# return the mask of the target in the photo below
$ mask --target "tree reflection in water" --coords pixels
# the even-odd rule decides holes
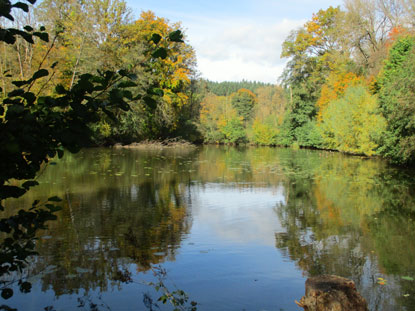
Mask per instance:
[[[40,277],[42,293],[52,289],[57,297],[67,294],[80,294],[98,290],[103,293],[111,288],[120,288],[121,284],[130,281],[128,272],[133,263],[138,272],[143,272],[167,260],[173,261],[183,236],[188,233],[191,223],[191,219],[184,194],[190,180],[186,176],[174,174],[174,165],[164,160],[163,154],[141,154],[122,151],[106,150],[97,154],[89,152],[81,154],[82,162],[78,165],[74,165],[73,161],[79,161],[76,156],[69,155],[55,168],[51,168],[45,172],[38,193],[29,193],[33,196],[42,195],[52,192],[65,198],[63,209],[58,216],[58,220],[49,223],[48,230],[38,240],[37,249],[41,256],[33,259],[29,267],[29,275]],[[33,198],[27,196],[23,199],[29,201]],[[166,171],[161,177],[160,171]]]
[[[307,276],[326,274],[334,274],[353,279],[363,295],[368,301],[370,310],[391,310],[400,305],[412,310],[415,306],[415,289],[412,282],[401,278],[404,276],[415,277],[415,205],[411,175],[387,166],[384,162],[337,155],[328,157],[322,161],[316,156],[307,157],[307,161],[299,161],[295,158],[284,164],[287,178],[285,185],[287,205],[280,204],[275,211],[286,232],[276,233],[276,246],[300,267]],[[385,285],[380,284],[378,277],[388,279]],[[327,152],[320,155],[327,156]]]
[[[150,270],[156,265],[175,261],[183,240],[189,236],[194,216],[207,227],[212,219],[218,222],[214,228],[230,233],[222,237],[229,243],[235,238],[239,252],[243,245],[265,238],[259,235],[258,225],[272,224],[281,229],[260,231],[272,244],[274,232],[276,248],[307,276],[329,273],[353,279],[373,310],[389,310],[398,307],[409,310],[415,309],[415,263],[415,206],[413,172],[389,167],[382,161],[317,151],[268,148],[237,148],[209,146],[186,152],[173,151],[119,150],[110,149],[86,150],[75,156],[69,155],[54,167],[49,167],[41,177],[37,193],[33,192],[23,199],[29,202],[41,196],[57,195],[65,199],[57,221],[49,223],[49,230],[41,234],[37,247],[41,256],[31,261],[30,274],[38,277],[43,294],[52,289],[54,296],[76,295],[80,296],[126,289],[132,281],[152,282]],[[272,207],[263,213],[251,206],[240,209],[223,209],[231,204],[220,204],[210,211],[200,200],[208,189],[241,197],[256,193],[256,189],[268,189],[274,202],[278,201],[273,214]],[[237,232],[229,231],[247,224],[236,222],[253,216],[255,225]],[[227,211],[233,218],[223,222],[214,217]],[[246,233],[257,234],[249,239],[237,238],[237,234]],[[262,220],[263,215],[275,215],[275,220]],[[386,284],[380,284],[378,277],[386,279]],[[204,260],[193,253],[191,259]],[[230,223],[235,225],[228,228],[219,227]],[[208,271],[214,271],[215,267],[202,267]],[[85,300],[85,308],[93,301]]]

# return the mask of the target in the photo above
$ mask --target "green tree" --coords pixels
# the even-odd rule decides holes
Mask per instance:
[[[252,119],[254,111],[254,108],[257,102],[257,100],[256,95],[252,92],[246,89],[241,89],[232,95],[232,97],[231,102],[233,107],[237,110],[238,115],[242,117],[245,124],[246,125]]]
[[[58,60],[59,80],[65,85],[71,87],[77,76],[87,72],[96,72],[96,70],[114,70],[126,67],[122,57],[125,48],[120,48],[119,39],[122,34],[123,27],[130,23],[130,11],[123,0],[112,0],[108,1],[102,0],[83,1],[75,0],[43,0],[36,9],[36,16],[38,21],[53,31],[57,36],[54,48],[48,59],[52,62]]]
[[[327,10],[321,10],[316,14],[300,29],[292,33],[284,42],[281,56],[290,58],[282,77],[282,81],[289,94],[289,107],[285,121],[285,126],[287,134],[302,144],[306,143],[303,138],[307,135],[309,125],[315,117],[317,112],[316,107],[316,103],[320,95],[321,88],[333,67],[347,59],[347,50],[343,49],[339,31],[342,27],[344,23],[344,13],[338,8],[329,7]]]
[[[390,50],[388,58],[384,64],[382,71],[378,80],[379,94],[379,103],[381,111],[387,122],[386,134],[383,138],[382,145],[380,149],[381,154],[391,159],[393,162],[403,164],[413,164],[415,161],[415,123],[413,117],[415,113],[415,105],[413,99],[415,96],[415,74],[413,68],[415,68],[415,37],[411,36],[405,36],[398,40]]]
[[[226,143],[235,144],[239,144],[247,142],[246,134],[245,129],[243,122],[240,117],[234,116],[229,120],[227,120],[225,125],[221,126],[221,131],[224,135],[224,142]]]

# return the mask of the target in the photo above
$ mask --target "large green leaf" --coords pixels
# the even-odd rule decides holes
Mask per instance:
[[[158,48],[157,50],[152,53],[152,55],[154,58],[158,58],[165,59],[167,56],[167,50],[164,48]]]
[[[162,38],[159,34],[155,33],[154,33],[151,38],[152,41],[156,44],[158,44]]]
[[[177,31],[174,31],[170,33],[169,34],[169,39],[174,42],[184,42],[183,39],[183,35],[181,31],[179,30],[175,30]]]

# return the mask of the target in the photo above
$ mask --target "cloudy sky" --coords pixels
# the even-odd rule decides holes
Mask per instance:
[[[186,32],[187,40],[196,50],[198,69],[202,77],[215,81],[229,81],[252,80],[272,83],[276,83],[283,70],[286,60],[280,58],[282,43],[291,31],[304,24],[316,12],[320,9],[341,5],[342,0],[139,0],[126,0],[137,18],[141,11],[152,10],[158,16],[167,18],[172,22],[181,22]]]

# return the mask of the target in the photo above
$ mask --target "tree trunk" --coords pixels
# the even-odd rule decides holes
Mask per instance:
[[[365,299],[357,292],[354,281],[345,278],[333,275],[322,275],[320,276],[308,278],[305,285],[305,295],[301,298],[300,302],[295,302],[306,311],[369,311]]]

